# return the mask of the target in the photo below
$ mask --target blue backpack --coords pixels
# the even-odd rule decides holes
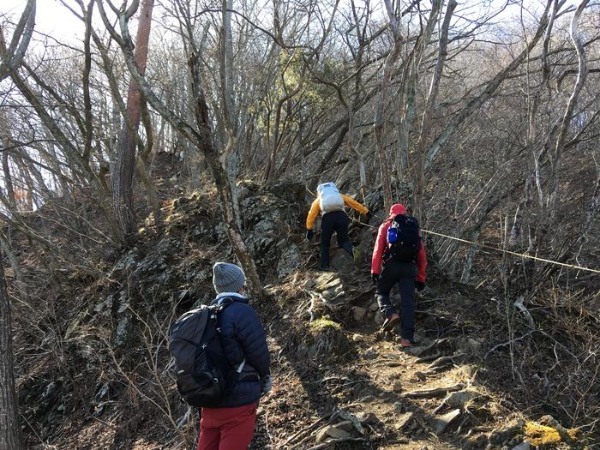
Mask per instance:
[[[401,214],[393,218],[387,233],[387,241],[389,245],[388,249],[390,257],[399,262],[416,262],[417,256],[422,245],[421,240],[418,221],[414,217]]]

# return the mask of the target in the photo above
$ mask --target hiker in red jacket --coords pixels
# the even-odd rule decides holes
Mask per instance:
[[[393,204],[390,209],[389,217],[380,225],[372,256],[371,271],[372,280],[376,287],[376,294],[381,314],[384,318],[383,331],[390,331],[401,319],[401,347],[410,347],[414,342],[415,302],[415,289],[419,291],[425,287],[427,261],[424,247],[420,238],[420,233],[416,219],[406,215],[406,207],[401,204]],[[395,284],[398,284],[401,300],[401,315],[398,314],[390,300],[390,292]]]

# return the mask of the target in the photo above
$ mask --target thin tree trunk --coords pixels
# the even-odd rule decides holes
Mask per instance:
[[[423,197],[425,186],[424,155],[428,138],[433,110],[435,109],[441,79],[447,55],[448,36],[450,23],[454,10],[458,3],[454,0],[450,0],[447,6],[445,17],[442,26],[441,34],[439,42],[438,56],[433,74],[425,107],[423,113],[419,137],[415,154],[414,184],[415,188],[414,197],[414,213],[421,220],[422,224],[426,223],[425,211],[423,209]],[[422,46],[419,52],[421,56],[416,60],[420,66],[421,59],[430,37],[433,30],[433,26],[437,23],[437,17],[443,3],[439,0],[432,2],[432,8],[429,20],[424,35],[421,40]]]
[[[589,70],[587,64],[585,49],[583,45],[578,23],[584,10],[590,0],[581,0],[571,21],[570,28],[571,39],[576,50],[578,59],[578,76],[558,130],[558,135],[550,162],[551,166],[551,177],[549,191],[546,204],[543,206],[539,229],[537,233],[535,243],[538,250],[547,238],[547,231],[555,221],[557,200],[559,195],[560,183],[560,169],[562,161],[562,155],[566,144],[567,134],[577,106],[580,94],[585,84]],[[574,248],[581,243],[579,239],[572,243],[567,245],[557,260],[564,262],[572,257]],[[540,273],[539,279],[544,279],[557,270],[556,266],[546,265]],[[588,213],[592,215],[587,218],[593,219],[597,205],[597,190],[595,190]],[[582,235],[587,234],[586,230],[582,229]],[[589,226],[586,219],[584,225]]]
[[[220,161],[216,150],[212,142],[208,108],[203,90],[200,83],[199,64],[199,59],[196,55],[192,55],[189,60],[192,83],[192,89],[195,101],[195,112],[198,129],[198,138],[196,142],[205,157],[217,188],[221,202],[223,217],[226,224],[229,237],[234,251],[244,270],[249,283],[249,292],[252,297],[259,298],[265,296],[255,263],[242,237],[234,207],[234,192],[228,179],[227,173]]]
[[[127,104],[126,123],[121,131],[120,140],[118,148],[117,162],[113,172],[112,184],[113,206],[125,243],[129,241],[135,230],[136,221],[133,197],[133,189],[136,154],[136,136],[141,116],[141,110],[142,94],[134,77],[130,80]],[[154,0],[144,0],[142,4],[134,53],[134,61],[140,73],[144,75],[146,67],[148,54],[148,44],[150,32]]]
[[[2,356],[0,359],[0,450],[18,450],[22,449],[22,445],[18,417],[18,409],[14,375],[12,336],[11,326],[12,326],[11,306],[6,287],[3,263],[0,256],[0,352]]]
[[[20,66],[22,62],[30,42],[34,29],[36,14],[36,0],[28,0],[24,10],[16,27],[12,39],[7,49],[3,28],[0,24],[0,54],[3,58],[0,58],[0,82],[9,76],[10,72],[15,70]]]
[[[578,22],[589,0],[582,0],[575,13],[571,21],[570,32],[572,41],[577,53],[578,61],[578,76],[572,93],[562,119],[559,129],[553,156],[550,160],[552,177],[548,199],[548,212],[547,216],[549,221],[555,217],[556,213],[555,207],[558,195],[560,184],[560,169],[562,161],[562,156],[565,146],[567,133],[574,115],[575,109],[578,103],[579,95],[585,84],[587,78],[588,70],[585,51],[579,31]]]
[[[384,211],[388,211],[392,205],[391,176],[388,159],[385,149],[385,107],[391,76],[392,68],[400,54],[401,40],[401,36],[395,36],[394,45],[393,49],[386,59],[383,72],[383,79],[381,85],[381,92],[378,100],[375,124],[375,134],[379,160],[381,182],[383,190],[384,202]]]
[[[394,65],[400,56],[401,46],[404,40],[400,32],[400,24],[395,12],[394,5],[388,0],[384,0],[390,26],[394,40],[393,48],[385,60],[381,85],[380,96],[378,100],[374,128],[379,159],[381,183],[383,188],[384,206],[384,211],[388,211],[393,202],[391,187],[391,174],[388,159],[385,148],[385,111],[390,84]]]

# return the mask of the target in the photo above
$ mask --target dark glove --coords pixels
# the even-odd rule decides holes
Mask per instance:
[[[415,287],[417,291],[422,291],[425,287],[425,282],[416,281],[415,283]]]
[[[267,394],[271,391],[272,387],[272,380],[270,375],[268,375],[262,379],[262,394]]]
[[[371,276],[372,281],[374,285],[377,285],[380,277],[380,275],[376,273],[372,273]]]
[[[373,216],[372,212],[370,211],[369,210],[365,216],[368,223],[369,222]]]
[[[314,231],[312,230],[307,230],[306,236],[307,240],[312,240],[312,239],[314,236]]]

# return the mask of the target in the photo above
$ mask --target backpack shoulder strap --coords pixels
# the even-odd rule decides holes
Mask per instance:
[[[234,302],[234,299],[230,297],[224,297],[218,300],[218,302],[214,303],[210,306],[217,315],[219,313]]]
[[[223,311],[226,307],[234,303],[234,299],[230,297],[223,297],[216,305],[212,305],[216,308],[214,310],[216,314],[217,323],[217,327],[220,328],[220,317],[219,313]],[[240,364],[234,371],[239,375],[242,371],[246,362],[245,357]],[[217,334],[220,341],[222,346],[223,345],[222,341],[222,337],[219,331]]]

